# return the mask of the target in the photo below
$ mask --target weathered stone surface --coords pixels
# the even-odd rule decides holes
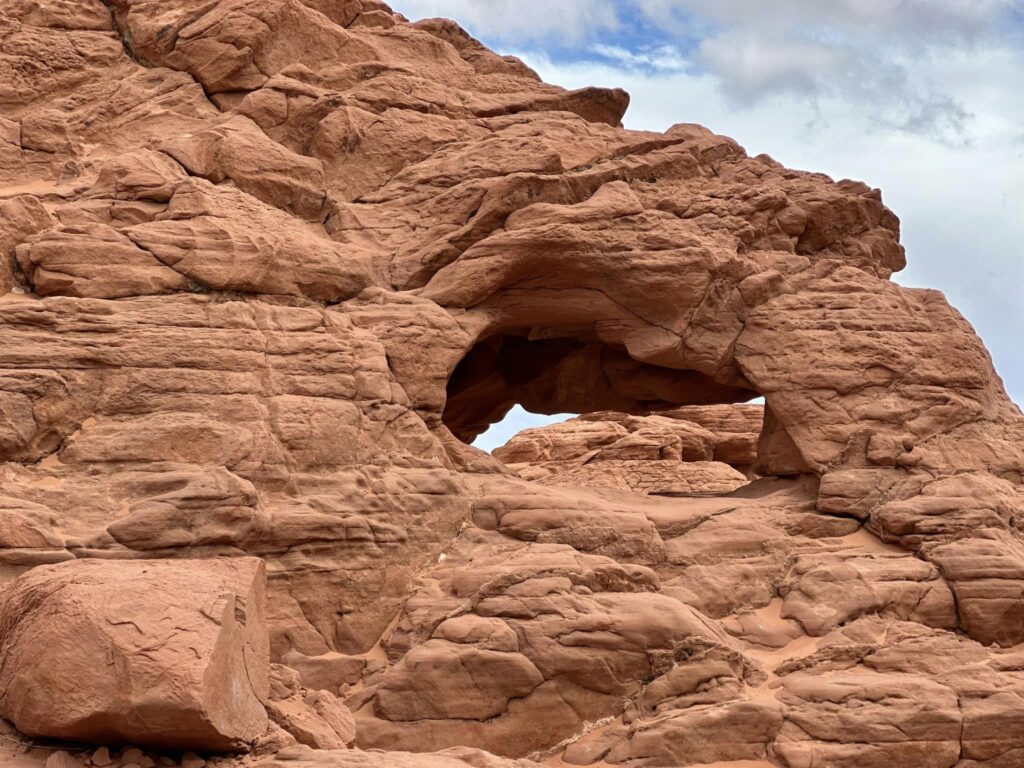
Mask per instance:
[[[940,628],[953,629],[958,623],[953,595],[935,567],[910,556],[898,555],[849,556],[798,559],[793,571],[793,582],[782,604],[781,617],[795,619],[810,635],[821,636],[840,624],[862,615],[881,614]]]
[[[485,744],[501,753],[526,753],[567,738],[585,723],[621,713],[623,698],[641,694],[644,681],[668,672],[674,665],[717,665],[716,677],[728,674],[740,684],[756,674],[721,631],[693,610],[657,593],[658,579],[649,568],[619,565],[609,558],[578,553],[569,546],[545,544],[511,547],[498,536],[481,534],[479,540],[468,539],[433,573],[434,582],[424,585],[410,600],[386,650],[402,660],[386,672],[371,704],[378,719],[361,721],[356,740],[363,746],[427,744],[436,749],[452,743]],[[479,563],[484,552],[493,565],[483,569]]]
[[[348,253],[281,213],[238,191],[189,180],[176,189],[165,212],[125,230],[127,237],[165,264],[209,289],[301,296],[323,301],[351,298],[373,282],[372,268],[366,256]]]
[[[0,296],[9,292],[19,283],[15,270],[17,264],[15,257],[15,247],[37,232],[48,229],[55,223],[39,199],[31,195],[20,195],[0,201]]]
[[[237,116],[211,128],[173,139],[163,146],[162,151],[178,162],[189,174],[205,178],[215,183],[229,181],[242,190],[261,200],[302,218],[319,220],[326,201],[326,189],[322,164],[315,160],[290,151],[271,139],[252,121],[242,116]]]
[[[314,748],[330,750],[344,748],[354,740],[356,727],[352,714],[335,696],[322,691],[313,691],[302,695],[297,695],[268,703],[267,712],[274,723],[295,738],[297,742]]]
[[[938,566],[956,594],[960,626],[971,636],[984,644],[995,643],[1004,646],[1018,645],[1024,638],[1024,591],[1020,582],[1024,577],[1024,547],[1017,538],[1002,531],[982,530],[979,535],[929,547],[927,557]]]
[[[18,261],[23,272],[40,296],[60,295],[87,298],[118,298],[152,294],[164,294],[189,289],[188,279],[164,264],[150,252],[141,248],[120,232],[106,225],[97,223],[75,226],[61,226],[27,239],[18,248]]]
[[[535,768],[540,764],[527,760],[512,760],[502,759],[478,750],[463,748],[454,748],[431,754],[419,754],[391,751],[387,752],[355,750],[335,751],[316,751],[305,748],[291,748],[270,759],[255,764],[261,768]]]
[[[659,415],[696,424],[710,431],[715,437],[715,441],[712,458],[741,469],[749,467],[757,461],[758,440],[764,424],[764,407],[756,405],[735,405],[731,406],[691,406],[659,412]]]
[[[265,578],[263,565],[253,558],[200,561],[81,561],[38,567],[11,584],[0,600],[0,712],[26,734],[86,741],[217,750],[237,749],[255,741],[266,730],[269,662],[265,614]]]
[[[549,86],[519,60],[494,54],[450,20],[408,21],[378,0],[13,0],[0,7],[0,536],[0,599],[13,606],[26,587],[63,569],[156,568],[263,561],[268,575],[266,625],[274,674],[261,733],[224,734],[219,749],[251,743],[266,765],[527,766],[470,749],[569,764],[1015,767],[1024,760],[1020,644],[1024,639],[1024,417],[1009,400],[980,340],[938,292],[904,288],[888,279],[906,263],[896,217],[866,184],[793,171],[691,123],[658,134],[620,128],[629,97],[621,90]],[[18,722],[42,695],[48,718],[74,720],[78,700],[114,707],[128,725],[148,712],[138,687],[81,676],[3,690],[3,711]],[[108,635],[158,649],[168,627],[123,623],[160,606],[102,584]],[[579,419],[519,435],[492,457],[467,444],[517,404],[537,413],[578,413]],[[71,632],[28,645],[2,624],[0,668],[14,682],[44,677],[19,654],[66,650]],[[210,579],[167,596],[172,605],[209,595]],[[76,626],[90,615],[55,608],[48,626]],[[181,752],[192,728],[151,739]],[[57,734],[114,741],[128,737],[111,730]]]
[[[938,683],[911,675],[874,674],[859,671],[818,676],[792,675],[786,678],[781,699],[786,706],[786,721],[774,746],[787,765],[869,766],[883,764],[912,765],[924,768],[955,765],[959,756],[962,720],[955,691]]]
[[[714,433],[681,418],[669,418],[659,415],[635,417],[624,414],[601,412],[547,427],[525,430],[494,452],[494,456],[518,471],[522,477],[544,484],[616,488],[661,496],[694,496],[726,493],[747,484],[748,478],[726,463],[712,460],[720,440]]]
[[[727,704],[693,708],[674,713],[631,731],[624,742],[612,749],[606,758],[609,763],[648,766],[727,763],[738,761],[764,760],[768,754],[766,746],[772,742],[783,723],[782,708],[777,702],[733,702]]]

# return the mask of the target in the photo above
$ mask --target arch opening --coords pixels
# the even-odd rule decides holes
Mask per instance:
[[[498,441],[492,436],[484,448],[521,478],[547,485],[613,489],[655,496],[714,496],[736,492],[764,474],[758,463],[763,450],[778,442],[767,407],[747,404],[761,397],[755,390],[723,384],[698,371],[674,369],[635,360],[624,347],[563,329],[540,331],[533,329],[527,332],[502,331],[481,338],[465,355],[449,377],[444,423],[464,443],[471,443],[513,410],[559,417],[539,423],[509,424]]]
[[[715,405],[744,403],[761,397],[753,390],[719,383],[702,372],[668,368],[636,360],[620,345],[610,344],[574,329],[532,329],[505,331],[481,338],[460,361],[449,378],[443,422],[458,439],[470,444],[492,425],[501,421],[516,404],[533,414],[556,415],[586,414],[607,411],[639,416],[655,414],[688,405]]]

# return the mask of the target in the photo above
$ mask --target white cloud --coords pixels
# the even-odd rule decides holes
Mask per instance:
[[[392,7],[413,20],[438,16],[454,19],[477,35],[492,40],[499,40],[511,43],[543,41],[556,38],[570,44],[585,41],[597,33],[618,28],[620,23],[613,0],[478,0],[399,0],[391,3]]]
[[[861,105],[879,125],[955,144],[969,141],[972,112],[929,74],[929,65],[959,50],[982,51],[1002,46],[1021,25],[1010,13],[1024,14],[1024,0],[772,0],[539,0],[397,0],[396,7],[411,16],[444,15],[455,18],[483,38],[520,47],[548,47],[554,43],[581,51],[590,42],[593,55],[620,60],[624,67],[658,69],[702,67],[715,76],[724,93],[739,105],[755,103],[775,93],[787,93],[813,103],[822,98],[837,98]],[[689,44],[675,48],[666,42],[665,33],[685,38]],[[622,32],[629,44],[608,43],[608,32]],[[649,48],[642,41],[653,34],[656,40]]]
[[[775,91],[786,90],[817,94],[819,79],[842,80],[853,73],[855,62],[834,48],[819,42],[799,40],[781,46],[750,31],[727,31],[701,40],[697,58],[719,77],[728,88],[747,101],[753,101]]]
[[[1015,0],[834,0],[825,3],[811,0],[778,0],[769,4],[752,0],[636,0],[664,23],[684,24],[695,17],[709,23],[709,32],[702,40],[694,59],[718,77],[726,94],[742,103],[753,103],[775,92],[786,92],[814,101],[825,96],[860,104],[880,125],[953,143],[968,142],[972,112],[930,73],[933,66],[952,53],[1006,45],[1008,13],[1020,4]]]
[[[929,76],[930,66],[919,61],[916,66],[890,49],[887,55],[875,54],[870,46],[827,44],[807,37],[775,39],[750,30],[724,32],[701,41],[695,60],[717,78],[723,93],[739,106],[752,105],[777,93],[787,93],[813,104],[824,98],[839,99],[859,106],[881,127],[928,136],[939,141],[955,144],[969,142],[972,114],[959,99]]]
[[[602,44],[595,44],[590,50],[602,57],[619,63],[625,67],[636,69],[650,69],[656,71],[676,72],[686,70],[692,66],[690,61],[674,46],[668,45],[646,48],[640,51],[632,51],[621,46]]]
[[[636,5],[647,16],[665,24],[688,25],[697,17],[723,26],[756,29],[766,32],[784,33],[811,28],[837,30],[841,36],[858,35],[887,38],[956,41],[972,41],[999,31],[1005,14],[1019,7],[1019,0],[775,0],[768,2],[761,0],[626,0]]]

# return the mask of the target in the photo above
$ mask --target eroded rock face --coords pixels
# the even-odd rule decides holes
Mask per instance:
[[[897,218],[867,184],[789,170],[701,127],[682,123],[661,134],[622,129],[627,94],[599,87],[569,91],[544,83],[520,61],[492,53],[450,21],[408,22],[378,0],[15,0],[0,7],[0,169],[0,599],[23,617],[45,609],[20,597],[66,569],[126,569],[263,560],[273,691],[243,736],[228,733],[219,748],[254,740],[267,764],[505,766],[522,757],[617,765],[942,766],[1008,768],[1023,761],[1019,644],[1024,641],[1024,416],[1008,399],[979,338],[938,292],[903,288],[888,279],[905,264]],[[113,706],[128,720],[145,710],[128,685],[85,677],[65,702],[59,680],[38,686],[46,708],[16,686],[3,688],[5,715],[32,733],[108,740],[124,735],[69,730],[77,700]],[[517,403],[536,413],[581,413],[579,420],[518,436],[494,458],[467,444]],[[25,680],[35,648],[4,623],[0,668],[11,681]],[[165,628],[113,623],[99,634],[158,645]],[[151,607],[118,592],[101,607],[117,622]],[[439,754],[382,756],[369,748]],[[265,758],[297,741],[309,749]]]
[[[0,599],[0,713],[26,734],[97,743],[131,743],[152,746],[225,751],[249,746],[265,733],[268,723],[264,706],[269,694],[269,650],[265,614],[265,574],[263,564],[255,558],[226,558],[213,560],[83,560],[35,568],[12,583]]]
[[[256,763],[261,768],[536,768],[539,764],[528,760],[514,760],[502,759],[477,750],[462,748],[454,748],[429,755],[393,751],[386,753],[356,750],[338,751],[318,751],[298,749],[289,749],[278,754],[276,758],[266,760]]]
[[[739,434],[731,433],[720,436],[686,419],[687,408],[641,417],[611,412],[599,412],[548,427],[526,430],[495,451],[494,455],[526,478],[542,484],[571,485],[614,488],[661,496],[697,496],[727,493],[748,484],[748,477],[738,470],[752,465],[756,456],[756,444],[763,419],[757,407],[748,407],[755,418],[743,425],[749,431]],[[729,410],[733,407],[691,407],[715,424],[715,414]],[[732,459],[734,466],[713,458],[717,456]]]

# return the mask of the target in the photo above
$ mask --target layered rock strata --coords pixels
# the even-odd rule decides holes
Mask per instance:
[[[903,288],[888,279],[905,265],[897,218],[867,184],[789,170],[699,126],[680,124],[663,133],[623,130],[624,92],[547,86],[521,61],[492,53],[448,20],[408,21],[377,0],[15,0],[0,14],[0,326],[0,598],[16,618],[52,614],[45,646],[59,645],[71,611],[59,596],[34,604],[71,572],[201,562],[188,577],[259,557],[266,571],[269,662],[264,735],[231,735],[271,764],[501,766],[529,757],[553,765],[673,766],[748,761],[750,765],[1005,768],[1023,764],[1020,643],[1024,643],[1024,423],[970,325],[935,291]],[[495,458],[467,444],[517,403],[534,412],[586,414],[581,421],[518,437]],[[59,690],[29,658],[17,621],[0,624],[3,673],[54,697]],[[37,737],[88,737],[18,718],[31,697],[6,688],[3,714]],[[141,711],[123,684],[92,681],[79,693]],[[90,599],[128,618],[141,607],[104,599],[101,587]],[[98,737],[145,744],[145,727]],[[53,720],[75,716],[70,705],[54,704]],[[764,396],[763,410],[728,406]],[[141,627],[139,642],[157,642],[158,630]],[[383,757],[375,749],[438,755]]]
[[[747,484],[751,466],[756,460],[756,446],[764,420],[763,409],[757,406],[691,406],[641,417],[611,412],[598,412],[547,427],[525,430],[494,452],[494,456],[525,478],[544,484],[615,488],[662,496],[697,496],[727,493]],[[701,420],[713,427],[738,430],[717,433],[702,426]]]

